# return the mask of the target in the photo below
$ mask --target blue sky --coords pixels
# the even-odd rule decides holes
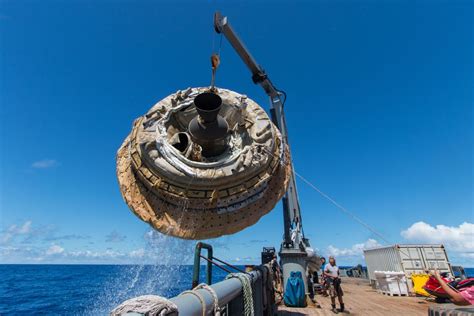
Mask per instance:
[[[145,113],[154,103],[181,88],[208,85],[210,78],[209,60],[213,41],[212,14],[218,9],[228,16],[234,27],[277,86],[288,93],[286,108],[294,164],[297,171],[394,243],[445,242],[452,262],[474,266],[473,156],[473,3],[468,1],[314,1],[277,2],[249,1],[178,2],[142,1],[2,1],[0,7],[1,46],[0,131],[0,262],[59,263],[183,262],[189,258],[194,242],[169,239],[153,232],[129,211],[120,194],[115,174],[115,154],[135,118]],[[314,246],[324,255],[335,254],[341,264],[363,263],[361,248],[384,243],[373,234],[347,216],[302,182],[298,181],[305,231]],[[279,246],[283,229],[281,205],[255,225],[237,234],[210,241],[216,246],[216,256],[239,263],[257,263],[262,246]],[[246,94],[268,109],[267,99],[261,88],[253,84],[248,71],[224,39],[217,85]],[[171,256],[169,244],[180,251]]]

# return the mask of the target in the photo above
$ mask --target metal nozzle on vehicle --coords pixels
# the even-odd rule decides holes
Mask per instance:
[[[222,100],[220,96],[211,92],[204,92],[195,97],[194,102],[198,115],[190,121],[188,129],[193,141],[202,147],[202,155],[205,157],[210,157],[217,156],[223,153],[227,147],[228,123],[219,113],[222,104]]]

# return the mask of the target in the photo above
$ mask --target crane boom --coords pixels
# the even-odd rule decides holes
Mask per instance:
[[[309,241],[304,236],[302,225],[301,214],[294,173],[293,166],[291,162],[291,174],[288,186],[287,191],[282,200],[283,208],[284,235],[280,253],[284,270],[284,284],[286,284],[286,280],[290,272],[285,273],[285,258],[289,265],[289,270],[300,270],[305,276],[306,272],[306,264],[304,258],[306,256],[305,247],[309,247]],[[214,16],[214,23],[215,31],[224,35],[251,72],[253,82],[260,85],[268,96],[270,100],[270,112],[273,123],[278,127],[282,135],[284,141],[288,144],[288,134],[284,111],[284,100],[281,99],[284,93],[275,87],[264,70],[256,61],[250,53],[242,41],[235,32],[229,22],[227,17],[222,16],[218,11]]]
[[[252,73],[252,79],[254,83],[261,85],[270,100],[271,109],[270,109],[272,120],[279,129],[283,137],[284,141],[288,144],[288,135],[284,113],[283,109],[282,92],[277,89],[272,83],[262,67],[255,60],[233,29],[229,22],[227,17],[224,17],[217,11],[214,18],[214,24],[216,32],[224,35]],[[299,239],[301,242],[303,237],[301,215],[293,168],[293,165],[287,192],[283,198],[284,228],[284,247],[300,246],[291,238],[292,232],[294,236],[296,231],[301,235]]]

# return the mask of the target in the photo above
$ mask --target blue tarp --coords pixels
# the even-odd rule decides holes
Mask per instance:
[[[292,271],[289,278],[288,278],[285,290],[284,297],[284,301],[286,306],[295,307],[305,307],[306,305],[305,288],[304,283],[301,272],[297,271]]]

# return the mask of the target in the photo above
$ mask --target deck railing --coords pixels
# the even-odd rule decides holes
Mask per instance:
[[[221,315],[245,315],[244,310],[245,306],[242,282],[237,278],[230,278],[211,285],[210,286],[217,296],[219,308],[221,309]],[[251,279],[254,315],[273,315],[274,309],[273,299],[274,295],[272,288],[266,283],[272,281],[267,279],[270,271],[268,266],[260,266],[248,273]],[[212,294],[209,290],[203,289],[196,289],[196,295],[187,291],[177,296],[169,299],[178,306],[179,316],[202,316],[204,307],[206,315],[212,315],[214,311],[214,299]]]

